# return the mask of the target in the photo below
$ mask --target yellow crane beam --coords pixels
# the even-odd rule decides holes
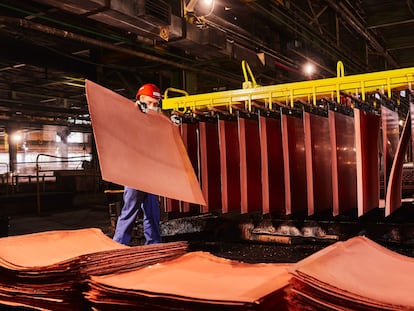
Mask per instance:
[[[369,73],[348,76],[344,76],[343,66],[341,62],[338,62],[337,73],[337,77],[322,79],[266,86],[259,86],[240,89],[216,92],[192,95],[182,91],[183,96],[173,97],[168,97],[170,89],[165,90],[163,105],[163,109],[184,110],[200,110],[223,106],[231,108],[232,105],[236,105],[245,104],[250,111],[252,101],[257,101],[267,103],[271,109],[272,103],[279,102],[292,106],[295,101],[302,100],[315,104],[318,98],[326,97],[336,99],[339,103],[341,94],[351,94],[355,96],[361,96],[361,100],[365,101],[366,94],[374,92],[379,92],[391,98],[391,91],[401,89],[411,89],[411,85],[414,81],[414,67]]]

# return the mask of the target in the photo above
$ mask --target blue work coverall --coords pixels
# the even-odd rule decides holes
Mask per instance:
[[[144,235],[146,240],[145,244],[155,244],[161,242],[160,225],[160,209],[157,195],[151,194],[125,186],[123,195],[124,203],[117,221],[116,230],[112,239],[122,244],[128,245],[131,239],[133,227],[140,208],[143,210],[143,221]]]

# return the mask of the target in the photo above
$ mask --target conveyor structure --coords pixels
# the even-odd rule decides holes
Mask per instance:
[[[199,207],[174,200],[167,200],[167,211],[187,212],[195,208],[202,212],[219,211],[223,213],[236,212],[243,214],[251,212],[271,213],[281,217],[295,214],[309,216],[321,214],[335,216],[348,214],[360,217],[377,208],[384,211],[384,217],[389,216],[402,206],[402,195],[403,164],[407,162],[407,152],[411,135],[411,117],[414,105],[412,91],[414,79],[414,68],[408,68],[345,76],[343,63],[338,61],[336,77],[324,79],[265,86],[258,86],[247,63],[243,62],[244,83],[241,89],[191,95],[184,91],[171,88],[164,91],[163,110],[171,110],[182,117],[181,133],[192,163],[200,182],[207,205]],[[400,119],[405,119],[405,125],[401,130]]]

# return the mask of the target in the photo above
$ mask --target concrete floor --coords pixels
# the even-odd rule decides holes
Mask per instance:
[[[9,216],[9,236],[54,230],[64,230],[88,228],[100,228],[104,233],[109,235],[111,231],[110,219],[108,209],[106,206],[95,206],[91,207],[83,207],[72,210],[57,212],[50,212],[40,215]]]

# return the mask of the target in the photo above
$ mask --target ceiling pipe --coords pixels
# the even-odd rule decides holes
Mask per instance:
[[[195,72],[230,82],[240,84],[241,80],[234,78],[224,76],[221,74],[197,68],[197,66],[183,64],[156,56],[133,50],[112,44],[112,43],[102,41],[76,34],[75,33],[55,28],[40,24],[34,23],[24,19],[15,18],[3,16],[0,16],[0,24],[18,26],[24,28],[41,32],[51,35],[63,38],[111,50],[156,62],[184,70]]]

